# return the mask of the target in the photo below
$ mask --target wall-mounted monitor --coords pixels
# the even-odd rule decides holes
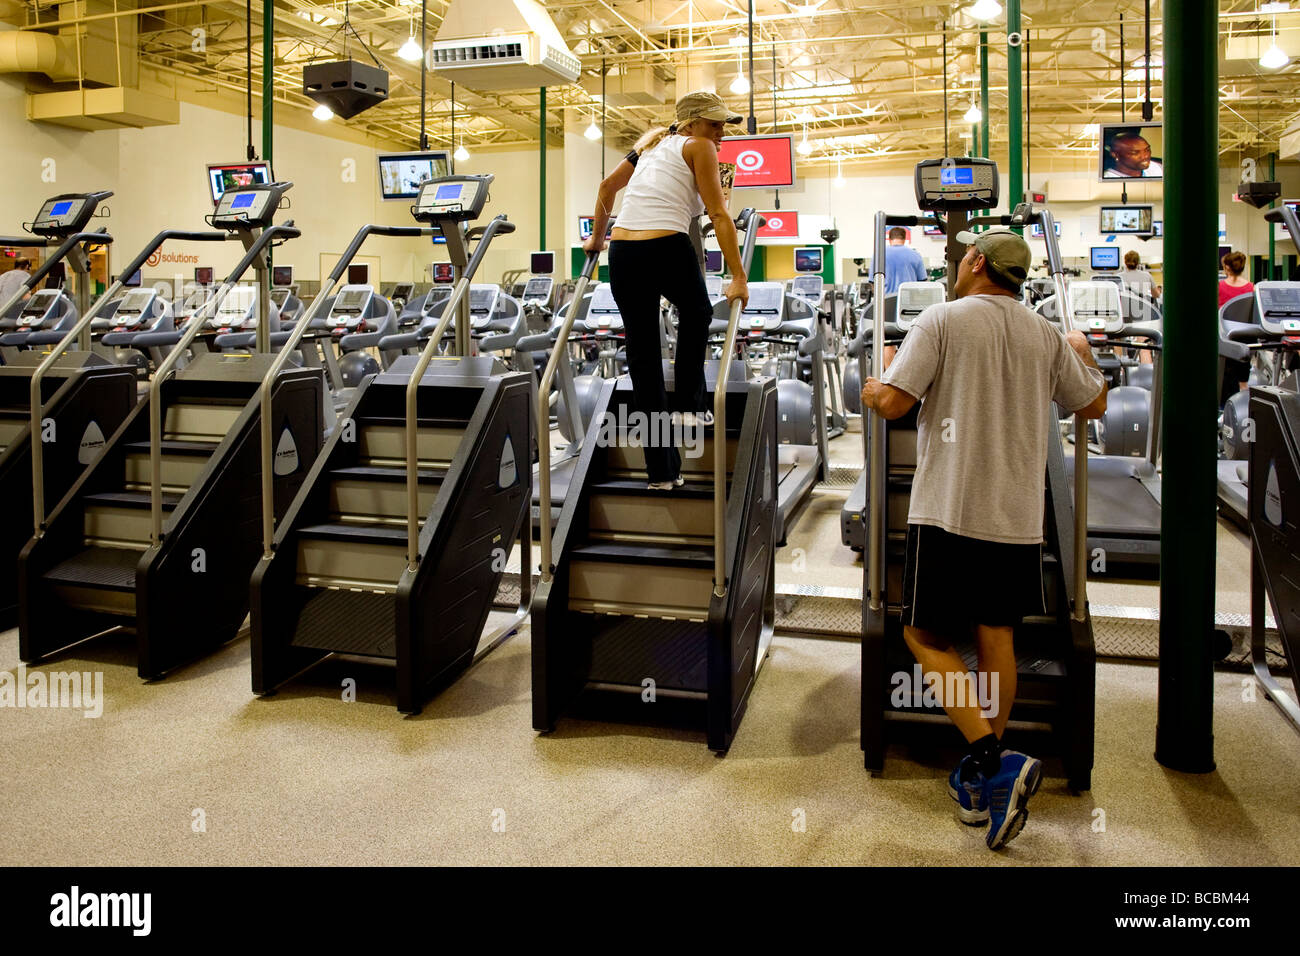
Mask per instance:
[[[1116,245],[1108,245],[1104,246],[1093,246],[1090,250],[1090,266],[1092,270],[1099,271],[1118,270],[1120,266],[1120,248]]]
[[[721,250],[705,250],[705,273],[721,273],[724,268],[724,257]]]
[[[1031,225],[1031,237],[1040,239],[1046,237],[1043,229],[1041,223],[1036,222]],[[1055,236],[1059,238],[1062,234],[1060,221],[1053,221]]]
[[[931,237],[942,237],[946,235],[943,228],[937,225],[923,225],[923,235]]]
[[[272,270],[272,286],[279,288],[290,288],[293,284],[293,265],[273,265]]]
[[[142,270],[137,269],[132,275],[121,277],[123,287],[130,288],[139,288],[142,284]]]
[[[1102,181],[1130,180],[1159,181],[1163,179],[1163,128],[1161,124],[1116,124],[1100,126],[1099,177]]]
[[[735,168],[734,189],[752,188],[791,188],[796,184],[794,138],[791,134],[774,135],[737,136],[724,138],[718,150],[719,162],[733,164]]]
[[[207,169],[208,182],[213,203],[215,206],[228,189],[272,182],[270,164],[263,162],[232,164],[208,164]]]
[[[431,275],[434,283],[450,283],[454,281],[453,267],[451,263],[447,262],[432,263],[432,268]]]
[[[823,250],[818,247],[799,247],[794,250],[794,265],[796,273],[821,273],[823,269]]]
[[[758,238],[782,238],[799,239],[799,223],[798,212],[793,210],[782,210],[762,213],[764,221],[763,225],[759,226],[756,234]]]
[[[1284,220],[1276,224],[1279,238],[1290,238],[1290,232]],[[1300,217],[1300,200],[1293,200],[1282,200],[1282,204],[1288,207]]]
[[[383,200],[413,200],[418,196],[420,184],[429,179],[447,176],[450,172],[449,153],[444,150],[390,154],[379,154],[378,165],[381,193]]]
[[[210,266],[199,266],[194,268],[194,279],[195,283],[201,286],[211,286],[214,282],[214,268]]]
[[[1153,206],[1149,204],[1125,204],[1123,205],[1103,205],[1100,209],[1099,232],[1103,234],[1151,234],[1153,229]]]
[[[369,265],[364,263],[358,264],[349,264],[347,271],[347,284],[352,285],[368,285],[370,281]]]
[[[594,217],[588,216],[579,216],[579,233],[580,241],[585,242],[592,237],[594,222]],[[606,239],[609,239],[615,225],[616,217],[610,217],[607,228],[606,235]]]
[[[1152,235],[1156,237],[1163,237],[1163,220],[1153,220],[1152,224],[1153,228]]]
[[[552,275],[555,271],[555,256],[554,252],[548,251],[534,252],[530,254],[530,273],[534,275]]]

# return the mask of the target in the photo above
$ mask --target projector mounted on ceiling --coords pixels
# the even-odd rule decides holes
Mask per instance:
[[[435,73],[474,90],[511,90],[563,85],[576,81],[580,73],[580,62],[568,49],[549,15],[537,0],[453,0],[444,17],[430,51],[430,62]]]

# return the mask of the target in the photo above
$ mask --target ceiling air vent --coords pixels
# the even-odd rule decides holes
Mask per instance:
[[[580,61],[571,54],[550,17],[536,0],[454,0],[443,20],[430,50],[431,68],[440,75],[475,90],[510,90],[562,85],[574,82],[580,73]]]

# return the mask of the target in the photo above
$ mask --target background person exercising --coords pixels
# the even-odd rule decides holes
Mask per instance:
[[[669,410],[661,363],[660,328],[660,297],[676,306],[679,319],[674,366],[675,384],[672,411],[683,413],[688,424],[706,410],[703,365],[712,307],[689,231],[691,221],[707,211],[732,278],[724,293],[728,302],[749,300],[735,226],[724,201],[717,152],[726,124],[741,122],[714,93],[698,92],[681,97],[675,107],[677,122],[665,132],[644,136],[638,162],[626,158],[600,186],[591,237],[583,249],[597,253],[606,246],[604,238],[615,194],[625,186],[627,190],[609,246],[610,287],[624,322],[628,363],[636,409],[656,421],[655,415]],[[650,489],[667,490],[682,483],[679,450],[647,442],[644,448]]]
[[[987,718],[979,701],[944,701],[947,712],[970,746],[951,776],[948,784],[962,822],[975,825],[990,821],[987,845],[996,850],[1019,833],[1027,817],[1025,803],[1041,781],[1040,761],[1002,748],[1001,739],[1015,698],[1017,673],[1012,631],[1026,614],[1043,613],[1041,568],[1046,460],[1055,425],[1048,403],[1094,418],[1105,412],[1106,388],[1082,332],[1068,334],[1017,301],[1032,260],[1027,243],[1013,232],[998,229],[978,235],[962,231],[957,238],[970,245],[958,268],[955,301],[930,306],[916,319],[883,382],[869,377],[862,390],[863,407],[895,420],[921,401],[917,433],[917,465],[910,499],[903,602],[904,637],[925,673],[966,675],[967,667],[951,643],[975,630],[979,669],[997,695]]]

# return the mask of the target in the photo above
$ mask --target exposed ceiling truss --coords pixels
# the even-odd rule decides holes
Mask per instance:
[[[811,147],[801,164],[890,163],[934,155],[944,147],[946,101],[948,149],[961,149],[972,128],[961,117],[978,97],[980,26],[965,11],[965,4],[842,0],[755,0],[753,102],[759,132],[792,132]],[[585,71],[579,83],[547,90],[547,133],[600,123],[612,148],[624,146],[647,128],[669,122],[675,83],[712,83],[734,106],[747,107],[748,97],[729,92],[736,75],[747,71],[748,5],[740,0],[561,0],[544,4]],[[1143,89],[1143,5],[1141,0],[1024,0],[1023,20],[1032,161],[1095,153],[1095,124],[1121,121],[1139,119]],[[1275,27],[1300,47],[1300,1],[1277,15],[1259,15],[1257,0],[1221,0],[1219,151],[1255,155],[1273,149],[1300,103],[1300,48],[1289,66],[1274,72],[1262,70],[1254,59],[1225,59],[1228,38],[1267,45]],[[245,5],[242,0],[140,1],[138,54],[143,66],[235,92],[245,88]],[[389,101],[354,118],[348,125],[394,147],[409,148],[419,143],[419,67],[395,56],[409,35],[419,36],[419,0],[355,0],[348,5],[349,21],[392,75]],[[275,98],[289,108],[309,111],[314,105],[301,92],[301,67],[314,60],[341,56],[343,4],[275,0]],[[470,149],[538,144],[538,91],[480,93],[456,87],[456,141]],[[1006,147],[1006,27],[1004,14],[988,24],[990,139],[994,152]],[[666,83],[662,105],[600,106],[601,70],[611,82],[626,71],[647,68]],[[434,145],[451,143],[451,84],[431,73],[427,75],[426,128]],[[1152,9],[1152,94],[1157,120],[1161,113],[1160,8]],[[261,3],[253,5],[253,77],[255,98],[261,91]],[[48,21],[57,14],[47,0],[27,0],[27,26]],[[435,35],[449,0],[428,0],[428,38]],[[1118,29],[1123,14],[1125,36],[1122,50]]]

